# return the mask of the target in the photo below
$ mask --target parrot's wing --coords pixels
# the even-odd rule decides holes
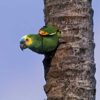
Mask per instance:
[[[56,32],[52,33],[49,33],[45,31],[40,30],[38,34],[42,36],[48,36],[51,35],[49,36],[54,35],[56,34]]]
[[[54,28],[56,27],[49,25],[45,25],[47,26],[43,26],[39,31],[39,35],[44,36],[51,36],[57,34],[57,28]]]
[[[56,33],[55,31],[54,33],[50,33],[49,35],[55,35]]]

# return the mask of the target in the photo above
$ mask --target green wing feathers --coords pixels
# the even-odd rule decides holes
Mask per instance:
[[[47,26],[43,26],[39,31],[39,34],[45,36],[52,35],[50,36],[54,35],[58,35],[56,36],[60,37],[61,33],[57,27],[50,25],[45,25]]]

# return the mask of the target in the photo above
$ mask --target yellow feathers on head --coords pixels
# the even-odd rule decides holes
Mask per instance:
[[[25,42],[26,45],[29,46],[33,43],[32,39],[26,35],[23,37],[23,38]]]

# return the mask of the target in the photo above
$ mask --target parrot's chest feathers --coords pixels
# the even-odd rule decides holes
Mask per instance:
[[[33,40],[33,44],[28,48],[31,49],[33,51],[34,51],[40,54],[44,54],[54,50],[57,46],[58,44],[58,39],[57,35],[50,36],[46,36],[44,37],[37,35],[39,36],[37,36],[31,40]]]
[[[43,37],[40,38],[42,39],[37,40],[39,39],[36,40],[34,44],[30,47],[31,50],[36,52],[39,53],[43,53],[44,52],[43,47]]]

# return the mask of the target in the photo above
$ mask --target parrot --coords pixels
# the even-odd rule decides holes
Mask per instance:
[[[29,34],[22,37],[20,41],[20,46],[21,50],[23,50],[27,48],[39,54],[45,54],[50,52],[56,49],[58,45],[60,36],[60,32],[56,27],[49,25],[45,25],[47,26],[43,26],[39,31],[38,34]]]

